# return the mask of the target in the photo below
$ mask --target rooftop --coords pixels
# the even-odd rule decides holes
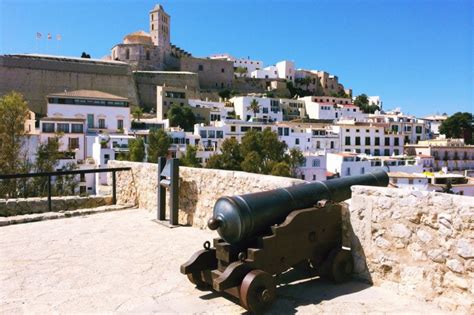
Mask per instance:
[[[76,90],[74,91],[68,91],[57,93],[53,93],[48,95],[47,97],[53,97],[72,98],[76,98],[97,99],[117,101],[128,101],[128,99],[123,97],[104,92],[95,90]]]
[[[6,55],[4,56],[14,57],[34,59],[52,60],[59,61],[72,61],[88,63],[104,64],[119,65],[128,66],[128,64],[124,62],[112,60],[108,60],[89,58],[85,58],[66,56],[51,55],[43,54],[12,54],[10,55]]]

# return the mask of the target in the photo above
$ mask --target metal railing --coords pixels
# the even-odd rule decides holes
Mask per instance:
[[[48,207],[49,211],[52,211],[52,177],[54,176],[75,175],[95,173],[105,173],[112,172],[112,203],[116,205],[116,172],[132,170],[130,167],[120,167],[118,168],[101,168],[93,169],[73,170],[65,171],[45,172],[31,173],[9,174],[0,174],[0,180],[4,180],[21,178],[48,177],[47,187],[48,195],[47,193],[48,203]]]

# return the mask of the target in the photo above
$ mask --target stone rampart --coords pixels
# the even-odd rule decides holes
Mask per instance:
[[[254,192],[290,186],[305,182],[299,179],[262,175],[233,171],[180,167],[180,192],[179,201],[180,205],[179,220],[181,224],[187,224],[201,228],[205,228],[207,221],[211,216],[213,207],[218,197],[229,195],[233,195]],[[108,161],[110,167],[132,167],[131,172],[117,172],[117,203],[135,204],[140,208],[156,211],[157,207],[157,164],[116,161]]]
[[[474,313],[474,198],[470,197],[432,192],[423,192],[398,189],[358,186],[354,186],[350,207],[351,217],[351,224],[354,232],[353,243],[356,271],[359,277],[381,286],[390,287],[395,292],[416,296],[435,303],[446,310],[469,313]]]
[[[132,104],[139,104],[136,89],[129,65],[121,62],[110,62],[76,58],[28,55],[0,55],[0,96],[13,90],[15,90],[23,94],[29,105],[31,110],[40,114],[46,114],[46,94],[61,92],[65,90],[77,90],[82,89],[97,90],[128,98]]]
[[[50,212],[49,211],[47,198],[21,198],[17,199],[0,199],[0,217],[12,216],[30,214]],[[89,196],[85,197],[69,196],[63,197],[52,197],[52,212],[73,210],[89,208],[94,208],[106,205],[112,205],[112,200],[111,196]]]

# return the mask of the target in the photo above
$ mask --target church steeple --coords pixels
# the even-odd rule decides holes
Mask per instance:
[[[163,7],[158,3],[150,12],[150,33],[152,37],[153,43],[158,46],[168,49],[170,48],[170,16],[165,12]]]

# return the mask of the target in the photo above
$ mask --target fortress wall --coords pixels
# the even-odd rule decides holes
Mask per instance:
[[[186,85],[189,90],[193,90],[197,93],[199,93],[199,83],[197,74],[188,72],[169,72],[155,71],[151,72],[143,71],[133,71],[133,76],[137,89],[138,98],[140,99],[140,105],[144,108],[148,110],[152,108],[156,111],[157,97],[156,86],[160,85],[161,86],[165,84],[168,86],[184,88]]]
[[[0,95],[16,90],[24,95],[29,104],[31,109],[37,113],[46,114],[46,95],[50,93],[61,92],[65,90],[93,89],[129,98],[132,104],[138,104],[138,100],[135,85],[132,78],[130,67],[126,64],[115,62],[105,62],[55,57],[43,57],[12,55],[2,55],[0,59]]]
[[[180,67],[181,71],[190,71],[198,74],[200,87],[202,89],[218,90],[227,89],[232,89],[234,75],[233,62],[224,60],[210,59],[190,57],[182,57],[180,60]],[[201,65],[203,70],[199,70]]]
[[[474,310],[474,197],[455,195],[433,192],[426,192],[376,187],[354,186],[350,205],[351,223],[354,232],[352,249],[355,260],[355,270],[361,278],[389,288],[394,292],[414,296],[432,302],[446,310],[472,314]]]

